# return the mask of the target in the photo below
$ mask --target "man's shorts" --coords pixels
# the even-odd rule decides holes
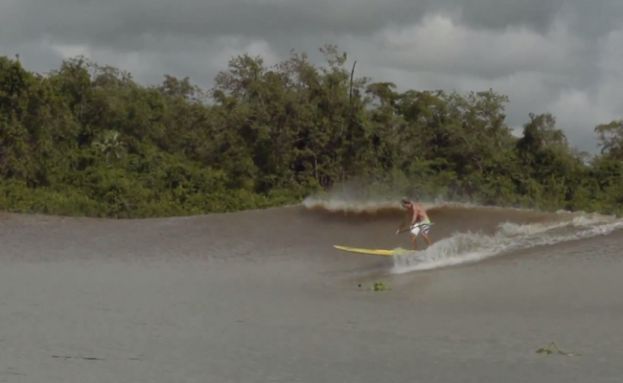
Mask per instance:
[[[415,237],[419,234],[428,235],[430,231],[432,225],[431,225],[430,221],[428,222],[421,222],[417,223],[413,226],[412,227],[410,231]]]

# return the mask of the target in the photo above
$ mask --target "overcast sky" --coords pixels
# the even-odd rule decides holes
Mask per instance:
[[[111,65],[127,71],[143,84],[159,84],[165,74],[184,77],[205,88],[210,88],[217,72],[226,69],[229,58],[244,53],[262,56],[268,65],[287,58],[291,50],[308,53],[314,60],[319,47],[327,43],[335,44],[357,62],[357,74],[378,81],[393,81],[402,90],[446,89],[462,92],[492,89],[511,98],[507,110],[509,126],[520,129],[529,119],[528,113],[552,113],[557,119],[557,126],[564,130],[573,146],[591,152],[596,150],[594,125],[623,118],[623,0],[232,0],[0,0],[0,55],[14,57],[18,53],[26,69],[44,73],[58,68],[63,58],[83,55],[102,65]]]

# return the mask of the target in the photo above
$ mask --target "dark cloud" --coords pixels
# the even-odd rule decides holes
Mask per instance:
[[[143,0],[123,1],[113,0],[104,2],[90,1],[50,0],[43,7],[40,1],[25,0],[9,6],[12,14],[11,18],[2,18],[3,23],[8,23],[13,30],[19,30],[19,35],[31,37],[38,34],[47,34],[73,41],[88,41],[117,43],[121,36],[141,34],[179,34],[201,36],[234,34],[252,36],[272,36],[284,33],[316,33],[320,31],[331,31],[337,33],[365,33],[376,30],[390,21],[404,22],[417,20],[425,11],[424,7],[405,1],[382,4],[377,1],[323,1],[319,2],[266,0],[251,1],[245,0],[212,0],[207,2],[198,0],[158,1],[147,1]],[[29,19],[29,23],[19,23],[19,19]]]
[[[497,29],[504,29],[510,26],[527,26],[541,32],[545,32],[550,26],[564,4],[564,0],[550,0],[546,1],[536,0],[508,1],[490,0],[469,0],[460,2],[462,19],[466,24],[484,28]]]

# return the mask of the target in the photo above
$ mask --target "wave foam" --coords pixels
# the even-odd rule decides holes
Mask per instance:
[[[412,271],[427,270],[474,262],[514,251],[545,245],[553,245],[558,243],[610,234],[616,230],[623,229],[623,221],[614,217],[595,214],[575,216],[570,220],[561,222],[526,224],[503,223],[499,225],[498,230],[492,235],[468,232],[464,233],[457,233],[448,238],[440,240],[425,250],[421,251],[404,250],[394,257],[393,273],[404,273]]]
[[[325,199],[316,197],[308,197],[303,202],[303,206],[309,209],[319,209],[331,212],[358,213],[374,213],[382,210],[401,209],[400,203],[395,200],[383,199],[360,201],[362,200],[352,200],[336,198],[329,198]]]
[[[400,203],[400,198],[385,198],[365,199],[343,198],[331,196],[327,197],[314,197],[306,197],[302,204],[306,208],[312,210],[324,210],[333,213],[339,213],[372,214],[382,211],[395,210],[404,211]],[[441,207],[460,207],[465,208],[482,207],[474,204],[459,202],[451,202],[439,199],[434,201],[419,201],[425,209],[431,209]],[[496,207],[487,207],[493,209]]]

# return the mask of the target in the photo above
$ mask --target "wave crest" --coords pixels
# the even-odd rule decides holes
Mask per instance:
[[[595,214],[574,214],[570,219],[559,222],[524,224],[518,224],[506,222],[499,225],[497,231],[492,235],[470,232],[456,233],[448,238],[442,239],[423,251],[416,251],[404,250],[394,257],[393,273],[402,273],[420,270],[427,270],[456,265],[475,262],[514,251],[575,240],[584,239],[609,234],[616,230],[623,229],[623,221],[614,217]]]

